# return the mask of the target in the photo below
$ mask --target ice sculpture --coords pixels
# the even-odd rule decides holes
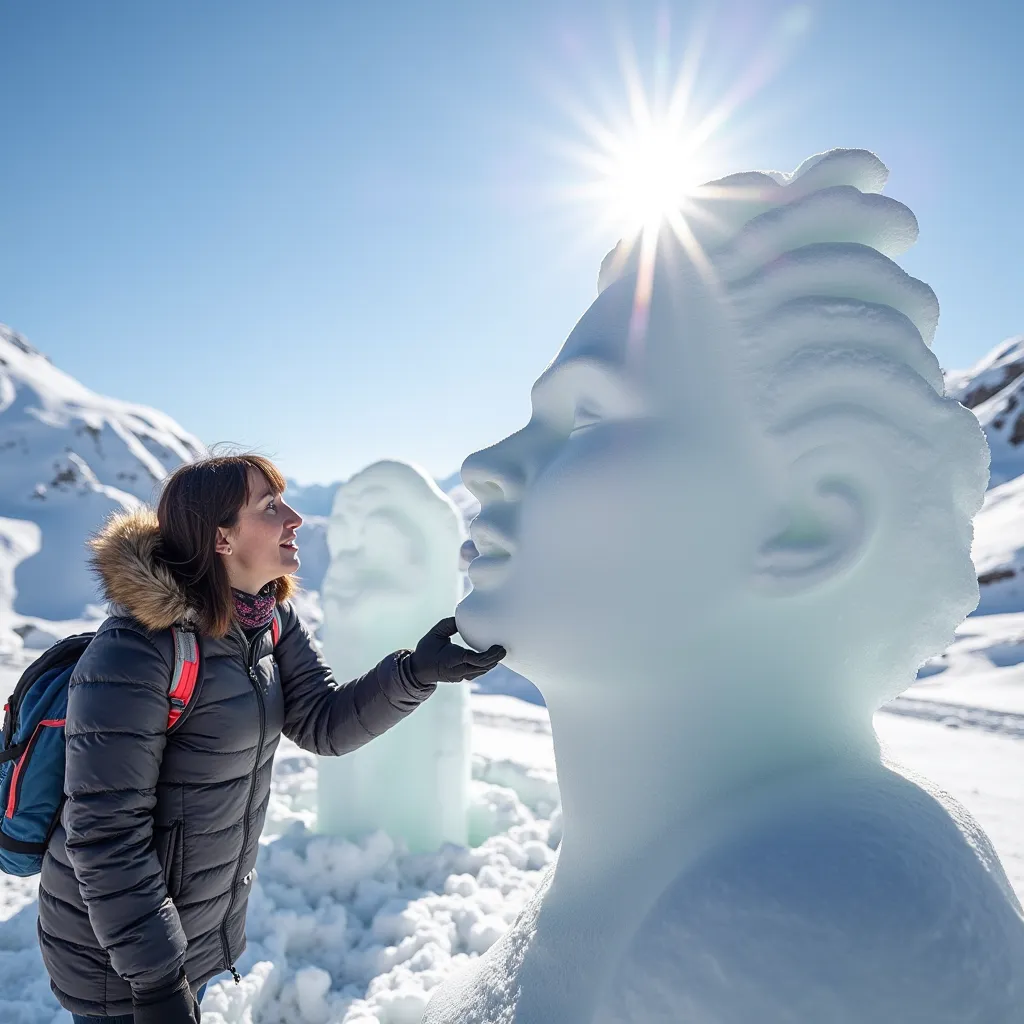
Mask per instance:
[[[363,470],[338,488],[326,532],[331,561],[321,590],[324,656],[339,679],[355,678],[392,650],[412,647],[431,626],[450,614],[463,592],[458,553],[465,538],[462,520],[452,502],[418,468],[396,461],[380,461]],[[353,753],[319,760],[318,831],[354,839],[381,828],[416,852],[432,851],[445,842],[466,843],[471,770],[469,697],[466,685],[440,684],[436,693],[403,723]]]
[[[563,807],[563,838],[555,868],[505,936],[434,995],[423,1024],[747,1024],[1010,1023],[1024,1006],[1024,917],[992,847],[972,818],[948,797],[884,760],[872,728],[872,712],[910,684],[921,661],[942,650],[979,597],[969,543],[987,479],[988,451],[975,417],[944,394],[940,368],[928,347],[939,315],[935,295],[890,260],[914,242],[918,225],[909,209],[878,194],[888,173],[873,154],[849,149],[813,157],[792,174],[742,173],[704,187],[687,208],[682,236],[663,228],[655,245],[619,246],[602,265],[599,295],[533,388],[533,417],[521,431],[465,460],[462,478],[483,506],[470,531],[480,553],[468,569],[474,588],[456,612],[461,632],[476,647],[502,642],[509,666],[537,682],[549,706]]]

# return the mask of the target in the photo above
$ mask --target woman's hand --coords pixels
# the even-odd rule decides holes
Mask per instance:
[[[183,968],[175,981],[159,989],[143,994],[133,994],[135,1024],[201,1024],[201,1011],[192,993]]]
[[[420,640],[408,661],[408,668],[417,683],[456,682],[475,679],[497,665],[506,654],[506,649],[496,644],[484,652],[478,652],[461,647],[451,642],[451,637],[458,631],[454,616],[440,621]]]

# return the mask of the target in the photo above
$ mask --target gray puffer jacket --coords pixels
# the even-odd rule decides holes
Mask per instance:
[[[97,544],[95,561],[108,596],[125,614],[107,619],[77,665],[71,681],[66,726],[66,803],[42,867],[39,900],[39,940],[54,992],[64,1008],[96,1017],[132,1013],[132,993],[158,988],[184,969],[193,989],[233,965],[244,949],[246,907],[270,791],[272,761],[282,733],[304,748],[322,755],[339,755],[355,749],[398,723],[436,689],[417,685],[403,668],[404,653],[392,654],[360,679],[338,685],[289,601],[281,603],[282,630],[275,650],[269,628],[249,642],[237,626],[223,639],[201,636],[202,678],[186,718],[168,735],[169,688],[173,659],[170,625],[189,620],[189,601],[158,556],[158,531],[152,512],[137,512],[113,519]]]

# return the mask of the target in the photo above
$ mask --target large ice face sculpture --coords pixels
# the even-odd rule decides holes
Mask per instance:
[[[452,502],[420,470],[401,462],[383,461],[371,465],[342,485],[336,493],[326,535],[331,558],[322,589],[324,656],[339,680],[359,676],[392,650],[411,647],[439,620],[450,615],[463,590],[458,555],[465,537],[461,518]],[[466,686],[441,684],[432,698],[401,724],[360,749],[342,757],[319,759],[318,831],[354,839],[381,828],[416,852],[435,850],[444,842],[466,843],[471,766],[469,697]]]
[[[474,646],[506,645],[508,665],[536,682],[548,703],[563,804],[563,838],[556,867],[504,938],[435,994],[423,1024],[668,1024],[857,1024],[1017,1020],[1024,991],[1024,918],[991,846],[964,810],[883,760],[872,727],[872,712],[909,685],[921,660],[942,650],[979,597],[969,543],[987,479],[988,452],[976,419],[944,394],[940,368],[928,347],[939,315],[934,293],[890,261],[917,238],[911,211],[877,194],[888,172],[866,151],[834,151],[808,160],[793,174],[740,174],[705,187],[685,212],[689,238],[664,230],[655,245],[619,246],[602,265],[599,295],[533,389],[533,417],[524,429],[465,461],[462,478],[483,506],[470,531],[480,553],[468,569],[474,588],[456,611],[461,632]]]

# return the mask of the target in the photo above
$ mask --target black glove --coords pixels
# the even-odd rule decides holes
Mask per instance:
[[[421,685],[439,682],[455,682],[475,679],[495,666],[506,654],[505,648],[495,644],[483,653],[469,650],[452,643],[450,639],[458,630],[454,616],[440,621],[421,639],[408,660],[408,668],[415,681]]]
[[[134,1024],[201,1024],[201,1010],[192,993],[183,968],[177,979],[167,985],[146,992],[133,994]]]

